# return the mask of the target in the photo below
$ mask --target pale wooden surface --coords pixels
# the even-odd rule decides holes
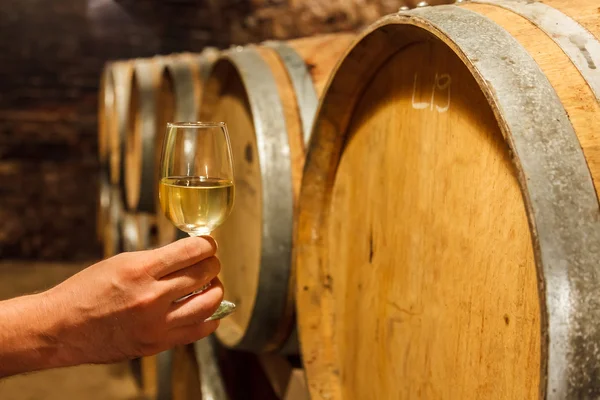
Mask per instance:
[[[332,279],[334,326],[344,399],[389,398],[396,392],[400,398],[535,398],[539,377],[539,317],[535,268],[526,216],[517,181],[500,132],[481,92],[465,67],[443,46],[415,45],[398,54],[379,71],[355,110],[350,136],[337,171],[329,212],[327,266]],[[435,73],[449,73],[452,80],[451,100],[443,90],[434,101],[441,107],[452,101],[447,112],[411,107],[414,77],[418,73],[417,101],[428,101]]]
[[[127,400],[142,399],[133,377],[130,372],[128,362],[109,365],[87,365],[43,371],[11,377],[0,380],[0,400],[61,400],[65,399],[114,400]],[[0,300],[41,291],[51,287],[60,282],[94,262],[76,264],[48,264],[16,262],[4,262],[0,264]]]

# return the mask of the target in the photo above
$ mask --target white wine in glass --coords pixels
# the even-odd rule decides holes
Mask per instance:
[[[225,221],[232,211],[235,194],[231,147],[226,124],[222,122],[180,122],[182,123],[167,123],[167,133],[163,145],[160,168],[159,199],[163,213],[177,228],[191,236],[210,235],[212,231]],[[219,319],[228,315],[235,310],[235,304],[224,300],[216,311],[208,320]],[[209,284],[177,300],[181,301],[207,289]]]

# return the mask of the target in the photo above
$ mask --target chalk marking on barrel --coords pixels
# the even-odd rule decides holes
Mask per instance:
[[[435,109],[440,113],[447,112],[450,107],[451,99],[451,84],[452,80],[450,75],[446,73],[436,73],[435,75],[434,82],[431,89],[431,96],[429,102],[420,102],[416,103],[415,100],[419,78],[419,74],[415,72],[414,76],[412,97],[411,104],[414,109],[424,109],[429,108],[431,112]],[[435,98],[436,92],[439,92],[447,90],[447,102],[445,106],[441,107],[435,103]]]
[[[418,77],[418,73],[414,73],[414,80],[412,98],[412,105],[413,109],[423,109],[427,108],[429,104],[425,102],[415,103],[415,96],[417,87]]]

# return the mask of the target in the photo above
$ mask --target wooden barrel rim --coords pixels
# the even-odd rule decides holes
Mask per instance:
[[[548,35],[569,57],[589,85],[598,101],[600,101],[600,42],[589,31],[574,20],[557,9],[540,2],[495,0],[471,0],[472,3],[476,3],[493,5],[507,9],[527,19]]]
[[[225,51],[218,62],[228,62],[237,70],[249,100],[255,131],[261,171],[263,208],[262,229],[262,237],[258,285],[251,318],[242,338],[233,347],[244,349],[265,348],[280,323],[280,318],[284,313],[291,270],[291,253],[293,218],[293,199],[290,151],[283,108],[274,77],[271,73],[267,64],[252,45],[244,48]]]
[[[127,117],[130,92],[130,82],[132,71],[132,66],[130,62],[126,61],[118,61],[111,64],[109,85],[113,87],[114,95],[113,109],[112,113],[110,130],[113,134],[109,134],[109,173],[112,184],[118,184],[121,177],[121,165],[123,164],[122,149],[124,148],[127,128]]]
[[[303,132],[304,145],[307,146],[310,140],[311,130],[315,118],[318,105],[318,97],[312,79],[305,62],[295,50],[284,42],[276,41],[266,41],[265,45],[272,48],[278,55],[287,71],[296,95]]]
[[[304,147],[308,146],[319,101],[313,80],[307,67],[306,63],[293,47],[289,46],[286,42],[278,41],[268,41],[263,44],[274,50],[281,61],[286,71],[294,89],[302,128]],[[287,338],[279,350],[280,354],[298,354],[299,344],[296,324],[294,323],[292,329]],[[290,275],[294,276],[293,263],[290,266],[291,270]],[[288,286],[289,290],[293,292],[293,288],[294,282],[290,282],[292,286]]]
[[[199,68],[200,76],[203,82],[207,80],[210,74],[212,67],[219,57],[221,51],[214,47],[207,47],[195,57],[199,57]]]
[[[162,149],[167,130],[166,123],[180,121],[196,121],[198,114],[198,91],[194,69],[196,60],[188,56],[178,55],[172,58],[167,58],[161,76],[161,83],[158,116],[158,123],[155,148],[155,182],[158,183],[160,176],[160,159],[162,155]],[[173,223],[167,219],[162,210],[158,200],[156,206],[158,237],[158,245],[164,245],[176,239],[177,229]],[[165,90],[168,90],[168,104],[164,103]],[[191,146],[184,146],[185,150]],[[185,159],[194,159],[189,156]]]
[[[173,121],[165,122],[178,122],[197,121],[199,117],[199,109],[203,91],[201,87],[208,77],[211,68],[219,53],[215,48],[207,47],[200,54],[192,53],[183,53],[166,59],[163,72],[163,80],[168,76],[172,84],[174,103],[174,110]],[[167,225],[158,201],[155,209],[159,216],[159,229],[166,227],[173,230],[169,240],[173,239],[177,240],[189,236],[179,230],[169,221]],[[188,151],[195,151],[195,141],[184,147]],[[158,133],[166,136],[166,126],[159,126],[158,129],[163,131]],[[158,165],[156,165],[156,176],[159,176]],[[159,152],[163,149],[155,149]]]
[[[416,9],[382,18],[361,35],[337,67],[319,111],[321,117],[316,122],[305,171],[303,189],[300,205],[306,229],[300,231],[300,237],[305,246],[315,246],[324,240],[319,227],[328,219],[324,213],[329,200],[326,177],[335,169],[340,156],[337,146],[342,145],[337,139],[329,143],[332,133],[321,133],[321,129],[340,133],[346,130],[350,119],[342,119],[334,129],[328,115],[352,110],[357,99],[351,95],[363,89],[367,82],[358,83],[350,89],[348,84],[336,78],[343,64],[357,62],[349,57],[354,50],[368,47],[367,37],[389,31],[391,25],[403,25],[428,32],[446,44],[464,63],[471,72],[490,104],[505,139],[511,150],[528,217],[537,268],[542,326],[546,326],[549,333],[542,332],[540,396],[550,398],[578,397],[598,390],[599,383],[592,381],[597,367],[597,343],[600,338],[600,327],[595,323],[600,317],[596,294],[600,286],[596,272],[600,249],[600,212],[598,200],[581,146],[562,104],[547,78],[521,44],[504,29],[484,16],[457,6],[441,5]],[[412,42],[413,35],[397,35],[388,43],[393,50],[383,50],[388,55]],[[296,290],[307,299],[309,288],[303,288],[300,281]],[[318,287],[318,296],[332,296],[322,287]],[[328,364],[330,378],[336,376],[333,365]],[[339,385],[334,381],[330,390],[337,392]],[[313,321],[299,309],[300,317]],[[320,300],[321,307],[329,305],[325,300]],[[371,62],[362,69],[375,67]]]
[[[167,63],[165,67],[172,79],[174,91],[175,106],[174,117],[175,121],[168,122],[192,122],[197,120],[200,100],[197,91],[197,89],[193,83],[195,80],[193,72],[190,69],[190,64],[182,59],[175,59]],[[190,135],[185,138],[186,144],[183,146],[186,160],[194,160],[196,144],[196,135]]]
[[[200,380],[202,397],[206,399],[225,400],[229,399],[222,377],[220,368],[218,363],[218,359],[214,349],[215,344],[213,335],[211,335],[194,343],[194,348],[197,360],[200,367]]]
[[[154,213],[156,205],[155,172],[155,145],[157,126],[157,89],[156,84],[162,61],[156,57],[149,59],[140,59],[135,62],[132,73],[131,86],[137,88],[137,95],[140,100],[138,106],[139,112],[133,120],[130,115],[131,110],[126,114],[127,122],[127,133],[123,139],[125,144],[121,147],[121,161],[120,183],[124,199],[124,204],[127,210]],[[127,135],[134,135],[133,140],[141,140],[139,173],[139,177],[131,177],[131,162],[138,162],[125,159],[126,155],[130,150],[130,139]],[[137,195],[133,196],[127,188],[133,184],[134,187],[139,187]],[[130,182],[133,178],[136,182]]]
[[[184,55],[176,58],[166,60],[165,65],[165,69],[172,79],[175,97],[175,103],[182,106],[176,106],[174,120],[168,122],[176,122],[195,121],[197,117],[198,103],[198,96],[197,89],[193,83],[195,79],[194,74],[190,68],[195,62],[188,59]],[[158,127],[161,129],[164,127]]]

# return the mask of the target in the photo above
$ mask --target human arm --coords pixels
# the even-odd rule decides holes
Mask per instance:
[[[44,369],[91,363],[106,363],[155,354],[179,344],[191,343],[208,335],[218,327],[218,321],[204,322],[217,308],[223,297],[223,288],[216,277],[220,269],[219,260],[215,257],[216,243],[210,238],[186,238],[159,249],[121,254],[93,265],[47,291],[0,302],[0,377]],[[178,303],[175,300],[209,283],[213,283],[207,291]]]

